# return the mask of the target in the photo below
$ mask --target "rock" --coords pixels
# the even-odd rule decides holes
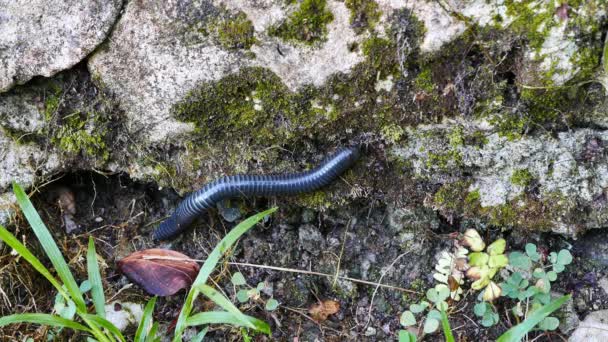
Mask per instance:
[[[601,130],[582,129],[558,133],[556,137],[543,134],[536,136],[524,137],[513,141],[496,133],[487,135],[487,141],[482,147],[470,145],[453,146],[444,138],[451,131],[442,124],[418,129],[406,147],[393,149],[393,153],[400,158],[411,162],[413,171],[416,176],[448,182],[455,174],[466,172],[471,173],[471,186],[462,190],[474,194],[482,208],[499,207],[510,203],[512,208],[532,208],[522,199],[531,184],[538,193],[535,200],[544,204],[543,212],[554,210],[554,215],[542,214],[545,221],[540,220],[528,223],[524,221],[510,221],[519,225],[533,224],[544,225],[559,233],[566,234],[575,234],[579,228],[603,228],[608,222],[608,212],[604,190],[608,185],[608,168],[605,162],[604,146],[608,143],[608,133]],[[583,220],[580,213],[570,214],[571,210],[582,205],[591,208]],[[596,141],[597,148],[590,149],[590,141]],[[459,204],[446,202],[444,206],[456,206]]]
[[[37,172],[47,174],[55,170],[59,167],[60,163],[58,156],[54,153],[50,153],[33,144],[26,145],[18,143],[0,131],[0,162],[0,192],[7,191],[12,182],[16,182],[25,187],[31,185],[36,177]]]
[[[0,18],[0,92],[4,92],[16,84],[22,84],[39,75],[49,77],[62,70],[67,69],[78,63],[103,42],[119,14],[122,0],[108,0],[63,1],[51,4],[43,0],[20,1],[2,0],[0,6],[3,10]]]
[[[559,321],[560,319],[559,329],[563,334],[568,334],[577,327],[579,326],[580,320],[574,306],[574,301],[571,297],[567,302],[564,303],[560,309],[559,314]],[[553,298],[563,295],[561,294],[557,295],[552,293]]]
[[[285,9],[272,2],[263,1],[252,3],[237,1],[218,1],[218,5],[226,5],[233,13],[244,12],[254,24],[257,43],[250,48],[254,55],[246,55],[241,51],[223,48],[206,31],[223,10],[208,1],[200,0],[187,3],[159,1],[144,4],[136,1],[129,2],[107,45],[89,59],[89,70],[102,84],[116,94],[128,116],[131,131],[138,131],[146,127],[148,133],[146,137],[153,141],[159,141],[191,130],[192,126],[175,120],[172,116],[172,107],[190,91],[203,82],[215,81],[246,66],[263,66],[277,74],[288,87],[295,89],[306,84],[322,85],[329,76],[338,72],[347,72],[362,59],[361,52],[350,51],[349,44],[362,40],[362,37],[356,37],[349,24],[350,13],[343,2],[329,1],[328,6],[335,18],[328,26],[328,37],[318,49],[301,44],[289,44],[267,35],[267,26],[285,17]],[[268,16],[267,8],[272,8],[272,16]]]
[[[396,233],[400,244],[415,253],[423,251],[424,246],[423,241],[418,238],[420,232],[429,229],[435,229],[439,227],[439,219],[436,213],[432,210],[421,207],[412,208],[408,207],[398,208],[390,205],[387,209],[387,218],[388,216],[387,228]]]
[[[241,212],[238,206],[234,207],[230,205],[237,204],[229,200],[225,200],[217,203],[217,207],[218,211],[223,218],[228,222],[234,222],[242,217]]]
[[[572,334],[568,340],[574,342],[589,341],[603,341],[608,340],[608,310],[602,310],[600,311],[591,312],[581,323]]]
[[[308,224],[306,224],[299,227],[298,234],[299,240],[299,244],[302,249],[309,252],[314,255],[318,256],[324,248],[325,240],[317,228],[318,227]]]
[[[444,9],[446,5],[455,13],[482,27],[494,27],[511,28],[517,33],[530,38],[524,54],[524,67],[517,72],[522,84],[559,86],[567,82],[583,69],[589,70],[595,66],[579,66],[586,58],[587,51],[586,40],[599,40],[597,24],[606,19],[607,14],[598,1],[590,1],[578,6],[567,7],[562,17],[556,14],[554,3],[550,1],[541,2],[533,6],[528,3],[509,3],[501,1],[493,3],[482,0],[448,0],[444,5],[433,1],[418,1],[414,2],[389,0],[379,0],[378,3],[386,14],[396,9],[409,8],[424,23],[426,30],[423,42],[420,47],[422,51],[429,53],[437,52],[446,44],[454,40],[466,31],[467,26],[452,13]]]
[[[105,305],[105,311],[106,319],[110,322],[121,331],[124,331],[129,325],[133,325],[137,326],[141,320],[143,316],[143,305],[135,303],[127,302],[120,302],[116,301]]]
[[[604,292],[604,293],[608,294],[608,277],[602,277],[602,278],[598,280],[598,285]]]

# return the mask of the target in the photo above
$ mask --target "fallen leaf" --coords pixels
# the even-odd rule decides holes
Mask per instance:
[[[340,304],[338,302],[331,300],[325,300],[311,306],[308,312],[315,321],[320,322],[327,320],[328,316],[334,314],[338,312],[340,308]]]
[[[160,249],[150,249],[136,252],[124,258],[118,262],[118,266],[121,272],[127,276],[132,281],[140,286],[147,292],[152,295],[165,296],[173,295],[182,289],[187,288],[192,284],[198,273],[200,268],[198,264],[189,257],[181,253],[170,250]]]

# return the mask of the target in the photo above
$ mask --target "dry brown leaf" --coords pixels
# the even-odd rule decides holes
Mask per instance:
[[[340,304],[336,301],[330,300],[325,300],[311,306],[308,312],[315,321],[321,322],[327,320],[328,316],[334,314],[338,312],[340,308]]]
[[[197,275],[200,268],[198,264],[189,257],[181,253],[170,250],[160,249],[149,249],[136,252],[126,257],[118,262],[118,266],[121,272],[127,276],[132,281],[140,286],[151,295],[166,296],[172,295],[182,289],[190,287]]]

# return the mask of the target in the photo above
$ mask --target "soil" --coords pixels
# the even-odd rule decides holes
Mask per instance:
[[[277,204],[281,209],[247,234],[213,276],[213,280],[237,303],[234,286],[230,282],[231,273],[241,272],[251,287],[265,281],[265,290],[260,299],[239,306],[244,312],[269,322],[273,332],[271,340],[328,341],[357,340],[379,341],[396,339],[401,312],[420,299],[422,292],[435,285],[432,276],[436,253],[452,246],[454,234],[470,227],[472,222],[450,222],[439,217],[437,225],[416,229],[415,235],[416,244],[403,244],[400,232],[389,225],[390,209],[375,202],[357,202],[341,209],[322,211],[302,209],[281,202],[281,198],[241,199],[244,217]],[[213,210],[177,239],[166,243],[156,243],[151,240],[151,233],[160,220],[169,215],[180,199],[173,191],[160,188],[154,184],[131,181],[128,175],[83,171],[56,176],[50,184],[37,188],[32,197],[35,206],[53,234],[79,282],[86,279],[85,253],[88,236],[94,236],[98,252],[104,261],[101,266],[107,299],[142,303],[151,298],[117,271],[116,262],[134,251],[155,247],[169,248],[202,260],[235,223],[226,222],[218,212]],[[523,249],[526,242],[533,242],[542,250],[551,251],[570,247],[575,259],[553,286],[553,291],[560,293],[572,292],[575,311],[582,319],[588,312],[608,308],[608,296],[598,282],[608,271],[608,259],[589,254],[608,247],[608,241],[601,232],[590,232],[575,241],[554,235],[492,229],[484,237],[488,242],[500,236],[506,238],[508,250]],[[6,315],[17,312],[52,312],[55,294],[51,286],[24,261],[3,257],[0,261],[4,304],[0,306],[0,314]],[[505,314],[514,302],[504,297],[495,302],[501,318],[499,324],[489,329],[482,327],[472,310],[478,293],[466,292],[462,300],[451,304],[450,324],[458,341],[493,340],[515,323],[513,317]],[[80,226],[73,234],[67,236],[62,225],[62,213],[56,201],[59,187],[67,187],[74,193],[77,210],[73,220]],[[186,293],[182,291],[176,295],[159,299],[154,316],[164,329],[171,329],[179,312]],[[43,339],[48,329],[33,324],[0,328],[2,340]],[[340,305],[340,311],[319,323],[311,319],[307,309],[322,300],[336,300]],[[43,255],[35,238],[21,217],[16,217],[12,230],[39,256]],[[208,336],[211,341],[240,340],[240,330],[226,326],[212,326]],[[401,289],[387,288],[324,277],[304,274],[305,270],[335,275],[338,266],[340,275],[390,285]],[[556,332],[549,334],[532,333],[529,338],[539,341],[559,341],[568,335]],[[231,265],[228,261],[296,269],[304,272],[285,272],[254,267]],[[273,312],[264,311],[264,303],[271,295],[280,302],[279,308]],[[200,298],[194,312],[212,308],[213,304]],[[64,330],[60,336],[66,340],[81,340],[82,336]],[[425,337],[424,341],[444,341],[440,332]],[[270,338],[258,334],[253,340],[262,341]],[[2,256],[11,255],[7,247],[3,245]]]

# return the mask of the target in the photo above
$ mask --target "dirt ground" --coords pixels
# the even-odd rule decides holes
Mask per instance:
[[[242,311],[271,323],[273,334],[271,340],[299,341],[386,340],[395,339],[401,312],[421,298],[421,293],[433,286],[432,276],[436,253],[452,245],[453,233],[472,226],[473,222],[448,222],[439,217],[435,225],[418,227],[413,234],[414,243],[404,243],[400,232],[390,227],[390,209],[373,202],[358,202],[342,209],[321,212],[282,205],[280,198],[241,200],[248,215],[277,204],[280,210],[245,236],[212,278],[236,302],[235,289],[230,282],[231,273],[240,271],[251,286],[264,281],[281,306],[275,311],[265,312],[262,300],[241,305]],[[58,175],[50,184],[38,188],[33,197],[34,204],[49,227],[80,282],[86,278],[85,252],[88,235],[94,236],[98,252],[103,258],[102,270],[106,299],[142,303],[150,297],[118,272],[116,262],[134,251],[154,247],[172,248],[196,259],[203,259],[234,224],[225,221],[217,211],[212,211],[190,230],[174,241],[158,244],[151,241],[151,232],[179,201],[179,195],[154,185],[134,182],[125,174],[108,175],[89,171]],[[608,248],[608,239],[600,232],[590,232],[575,241],[554,235],[492,229],[486,232],[488,241],[503,235],[507,240],[508,250],[522,249],[526,242],[534,242],[540,249],[555,250],[570,247],[575,259],[553,286],[554,292],[573,292],[574,309],[580,318],[590,311],[608,308],[608,294],[597,284],[606,274],[608,259],[601,256],[601,250]],[[27,264],[13,255],[4,245],[0,262],[3,296],[0,314],[5,315],[17,312],[51,312],[54,299],[53,288]],[[493,340],[514,323],[505,313],[512,301],[503,297],[495,303],[501,316],[500,323],[489,329],[482,327],[473,312],[477,294],[465,292],[464,299],[452,305],[449,321],[459,341]],[[62,214],[56,202],[58,189],[64,186],[75,194],[77,213],[74,220],[80,227],[71,235],[67,235],[62,226]],[[154,316],[164,329],[171,329],[180,310],[185,290],[176,295],[159,299]],[[2,327],[0,336],[3,341],[22,341],[29,337],[43,341],[47,328],[31,325]],[[340,311],[323,322],[314,322],[307,310],[319,300],[336,300],[340,305]],[[18,215],[11,230],[41,257],[41,249],[23,219]],[[241,340],[239,330],[226,326],[212,326],[209,335],[210,340]],[[339,266],[339,275],[394,286],[388,288],[319,276],[307,275],[306,270],[334,275]],[[229,265],[228,261],[289,268],[303,272],[276,271],[257,267]],[[556,332],[541,336],[535,332],[529,337],[538,341],[561,341],[568,335]],[[214,305],[201,298],[195,310],[209,309]],[[442,333],[425,336],[424,341],[443,341]],[[66,340],[81,340],[65,330],[60,336]],[[258,334],[253,340],[269,340]]]

